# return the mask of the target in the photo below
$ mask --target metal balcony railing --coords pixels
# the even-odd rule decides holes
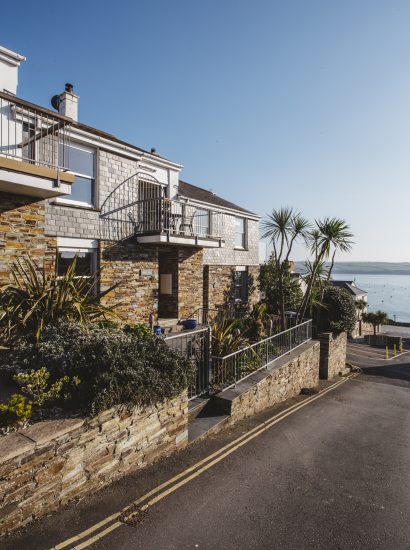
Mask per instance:
[[[59,169],[67,169],[70,137],[70,119],[61,115],[16,98],[9,94],[0,91],[0,156],[40,166]]]
[[[151,176],[143,173],[137,173],[120,184],[107,198],[101,208],[101,234],[103,239],[115,241],[123,240],[132,236],[165,234],[169,236],[190,237],[205,239],[221,239],[223,234],[223,213],[181,201],[171,200],[164,197],[164,187]]]

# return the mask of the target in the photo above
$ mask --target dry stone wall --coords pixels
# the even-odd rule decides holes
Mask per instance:
[[[226,391],[218,396],[218,405],[225,412],[231,416],[229,422],[233,423],[254,415],[276,404],[284,401],[299,394],[302,388],[313,388],[319,383],[319,369],[320,347],[319,342],[308,342],[285,357],[276,360],[265,370],[260,371],[239,383],[235,388]]]
[[[26,430],[0,437],[0,535],[9,532],[56,510],[74,498],[96,491],[129,472],[140,469],[167,455],[186,446],[188,441],[188,409],[187,392],[159,406],[133,410],[132,414],[125,409],[117,408],[107,410],[91,420],[79,419],[54,420],[38,423]]]
[[[330,379],[338,375],[345,370],[346,366],[347,336],[345,332],[339,334],[327,333],[319,334],[317,338],[320,342],[320,379]]]

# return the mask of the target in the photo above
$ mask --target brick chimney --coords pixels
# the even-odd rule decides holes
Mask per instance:
[[[25,57],[2,46],[0,46],[0,91],[15,94],[17,93],[18,77],[18,69],[21,62],[26,60]]]
[[[71,118],[76,121],[78,121],[78,102],[79,96],[75,95],[73,91],[73,85],[67,82],[65,86],[65,90],[59,97],[59,105],[58,109],[60,113],[66,116]]]

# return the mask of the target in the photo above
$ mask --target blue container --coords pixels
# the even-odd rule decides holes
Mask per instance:
[[[188,330],[192,330],[196,328],[197,326],[197,321],[194,319],[187,319],[180,322],[184,326],[184,328]]]
[[[153,328],[153,330],[154,334],[159,336],[160,334],[161,336],[162,332],[161,326],[157,325],[156,324]]]

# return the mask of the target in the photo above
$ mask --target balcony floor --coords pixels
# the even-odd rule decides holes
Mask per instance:
[[[221,248],[225,246],[224,240],[214,237],[203,237],[192,235],[183,235],[164,233],[156,233],[158,234],[140,235],[136,235],[137,242],[143,244],[162,244],[167,245],[190,246],[201,248]]]

